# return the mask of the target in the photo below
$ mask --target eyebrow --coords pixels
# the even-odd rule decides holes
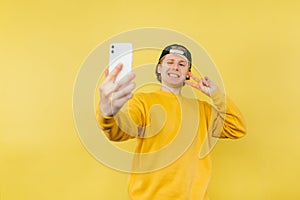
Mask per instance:
[[[183,62],[188,63],[188,61],[184,60],[179,60],[179,62]],[[176,59],[166,59],[166,61],[174,61]]]

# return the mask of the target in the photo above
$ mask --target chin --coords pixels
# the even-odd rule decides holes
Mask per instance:
[[[166,85],[167,87],[174,88],[179,88],[183,87],[184,83],[185,82],[175,82],[177,83],[173,82],[170,82],[163,85]]]
[[[175,79],[170,79],[172,78],[168,79],[169,78],[162,80],[162,84],[168,87],[173,88],[179,88],[183,86],[184,84],[185,79],[182,79],[182,76],[181,78]]]

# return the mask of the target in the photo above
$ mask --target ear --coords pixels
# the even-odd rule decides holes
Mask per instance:
[[[157,67],[157,73],[161,73],[161,64],[158,64]]]
[[[190,80],[190,76],[188,74],[186,77],[186,80]],[[191,72],[191,68],[189,68],[189,72]]]

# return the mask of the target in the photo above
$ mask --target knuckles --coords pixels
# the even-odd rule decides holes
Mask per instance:
[[[105,98],[106,98],[110,95],[108,91],[104,88],[102,86],[99,88],[100,94],[101,96]]]
[[[104,84],[101,84],[99,88],[99,90],[102,94],[105,90]]]

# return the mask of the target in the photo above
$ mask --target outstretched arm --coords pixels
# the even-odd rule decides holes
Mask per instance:
[[[127,117],[117,117],[116,115],[120,113],[121,114],[120,110],[128,100],[132,98],[133,94],[132,92],[136,85],[132,81],[136,76],[132,73],[128,74],[118,82],[115,81],[117,76],[122,69],[122,64],[119,64],[110,74],[106,68],[105,75],[105,79],[101,85],[99,89],[100,93],[100,103],[96,113],[97,121],[101,128],[109,139],[113,141],[121,141],[133,138],[133,136],[126,133],[125,129],[120,128],[120,124],[126,124]]]
[[[214,120],[211,128],[211,132],[212,136],[216,137],[225,138],[231,138],[233,139],[243,137],[246,133],[246,129],[245,122],[241,113],[235,104],[228,98],[219,90],[217,85],[210,79],[206,77],[200,79],[190,72],[189,74],[195,82],[187,81],[185,83],[190,86],[195,88],[202,92],[211,98],[215,107],[211,110],[212,120]]]

